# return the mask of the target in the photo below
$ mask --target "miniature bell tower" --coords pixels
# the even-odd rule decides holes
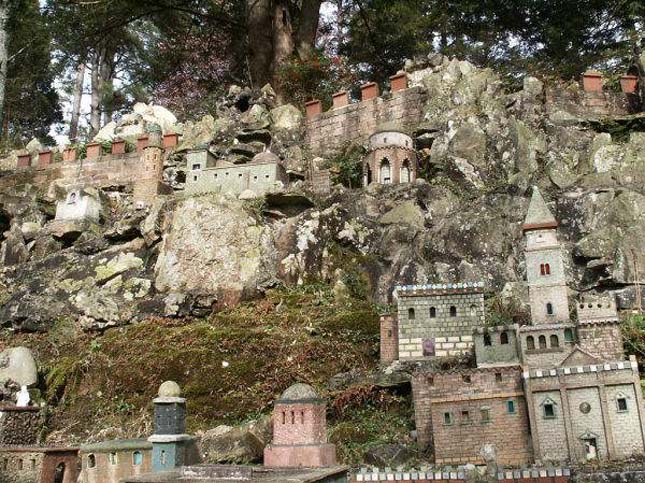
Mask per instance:
[[[176,382],[166,381],[159,388],[158,397],[154,399],[154,434],[148,439],[153,445],[152,466],[154,471],[165,471],[191,463],[190,451],[193,443],[193,438],[185,432],[186,406],[186,399],[181,397],[181,391]]]
[[[566,280],[561,247],[557,237],[557,222],[547,206],[538,188],[534,187],[526,218],[522,227],[526,238],[526,249],[525,253],[527,278],[531,311],[531,317],[533,325],[566,322],[570,321]]]
[[[162,184],[163,170],[163,153],[162,134],[161,127],[155,123],[147,127],[148,143],[144,149],[141,158],[140,172],[138,178],[135,182],[133,191],[134,199],[137,203],[148,204],[153,200],[156,195],[161,194],[167,191],[166,186]]]

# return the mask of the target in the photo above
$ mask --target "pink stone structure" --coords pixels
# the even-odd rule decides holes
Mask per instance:
[[[51,164],[53,158],[53,154],[51,150],[46,150],[39,152],[38,161],[38,166],[41,167],[45,167]]]
[[[149,136],[147,135],[143,135],[138,138],[137,139],[137,152],[143,152],[143,150],[147,147],[149,140]]]
[[[29,153],[26,153],[18,155],[17,162],[17,168],[26,168],[30,167],[31,163],[31,154]]]
[[[67,148],[63,150],[63,162],[72,162],[76,161],[77,157],[77,152],[76,148],[71,147],[67,147]]]
[[[163,145],[164,149],[173,148],[179,144],[179,134],[175,133],[166,133],[163,137]]]
[[[328,467],[336,465],[336,451],[335,446],[327,442],[326,413],[326,403],[319,396],[313,388],[307,384],[297,383],[288,388],[276,402],[272,416],[273,428],[273,442],[264,449],[264,466],[269,467],[282,467],[289,468],[306,467],[313,468]]]
[[[398,320],[396,316],[391,314],[380,315],[380,362],[383,364],[389,364],[399,359],[398,344]]]
[[[363,160],[363,183],[365,187],[373,183],[384,184],[394,184],[411,183],[415,181],[417,176],[417,158],[411,137],[404,133],[396,126],[383,126],[370,136],[368,152]]]
[[[100,157],[101,153],[101,145],[102,144],[94,142],[96,143],[91,143],[87,145],[86,159],[97,159]]]
[[[628,94],[632,94],[636,92],[638,83],[638,77],[634,75],[623,75],[620,79],[620,83],[622,92]]]
[[[394,92],[404,90],[408,88],[408,83],[407,74],[404,72],[400,72],[395,75],[390,77],[391,87],[391,91]]]
[[[349,96],[347,91],[342,91],[335,93],[332,97],[333,104],[333,108],[336,109],[344,107],[348,105],[349,105]]]
[[[306,114],[306,118],[309,119],[322,113],[323,112],[322,101],[318,100],[313,100],[306,103],[305,106]]]
[[[602,78],[602,74],[596,71],[588,71],[583,74],[583,90],[587,92],[602,92],[603,87]]]
[[[374,82],[370,82],[361,86],[361,98],[363,101],[368,100],[379,97],[379,88],[378,84]]]
[[[125,154],[126,150],[126,144],[125,140],[120,139],[116,139],[112,141],[111,152],[111,154]]]

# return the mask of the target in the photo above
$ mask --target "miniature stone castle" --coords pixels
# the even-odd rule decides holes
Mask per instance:
[[[367,186],[373,183],[384,184],[397,184],[415,182],[417,175],[417,158],[412,138],[398,129],[389,127],[383,127],[370,136],[368,144],[368,151],[363,162],[363,185]]]
[[[397,287],[398,305],[397,316],[383,316],[381,320],[381,356],[383,364],[395,361],[422,361],[474,351],[477,367],[445,371],[419,366],[412,378],[416,425],[419,447],[431,449],[437,464],[486,463],[491,453],[498,464],[509,465],[602,459],[618,459],[645,453],[645,424],[643,420],[643,399],[637,363],[633,356],[625,360],[615,301],[605,296],[582,296],[576,306],[577,318],[571,318],[562,251],[557,236],[557,223],[538,189],[534,189],[523,228],[526,244],[526,266],[531,316],[531,324],[491,327],[484,324],[483,283],[433,285]]]

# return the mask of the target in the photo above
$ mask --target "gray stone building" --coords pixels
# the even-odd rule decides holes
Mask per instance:
[[[269,152],[264,152],[256,155],[250,163],[242,164],[235,164],[215,161],[212,155],[207,150],[195,151],[188,152],[187,161],[187,174],[185,190],[187,194],[192,195],[208,193],[230,193],[237,196],[245,197],[261,196],[269,193],[283,191],[288,184],[288,175],[278,156]]]
[[[55,220],[60,221],[88,221],[96,223],[99,222],[101,211],[101,205],[98,192],[95,188],[76,188],[68,191],[65,197],[57,202],[56,209]]]
[[[471,283],[400,286],[396,288],[398,329],[398,356],[400,360],[461,355],[472,347],[472,331],[484,324],[484,282],[474,282]]]

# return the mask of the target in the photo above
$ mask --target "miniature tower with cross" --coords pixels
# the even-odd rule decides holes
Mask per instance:
[[[193,443],[193,438],[185,432],[186,406],[186,400],[181,395],[181,391],[177,383],[170,381],[166,381],[159,388],[158,397],[154,399],[154,433],[148,440],[153,444],[152,467],[155,472],[168,470],[191,463],[191,451]]]

